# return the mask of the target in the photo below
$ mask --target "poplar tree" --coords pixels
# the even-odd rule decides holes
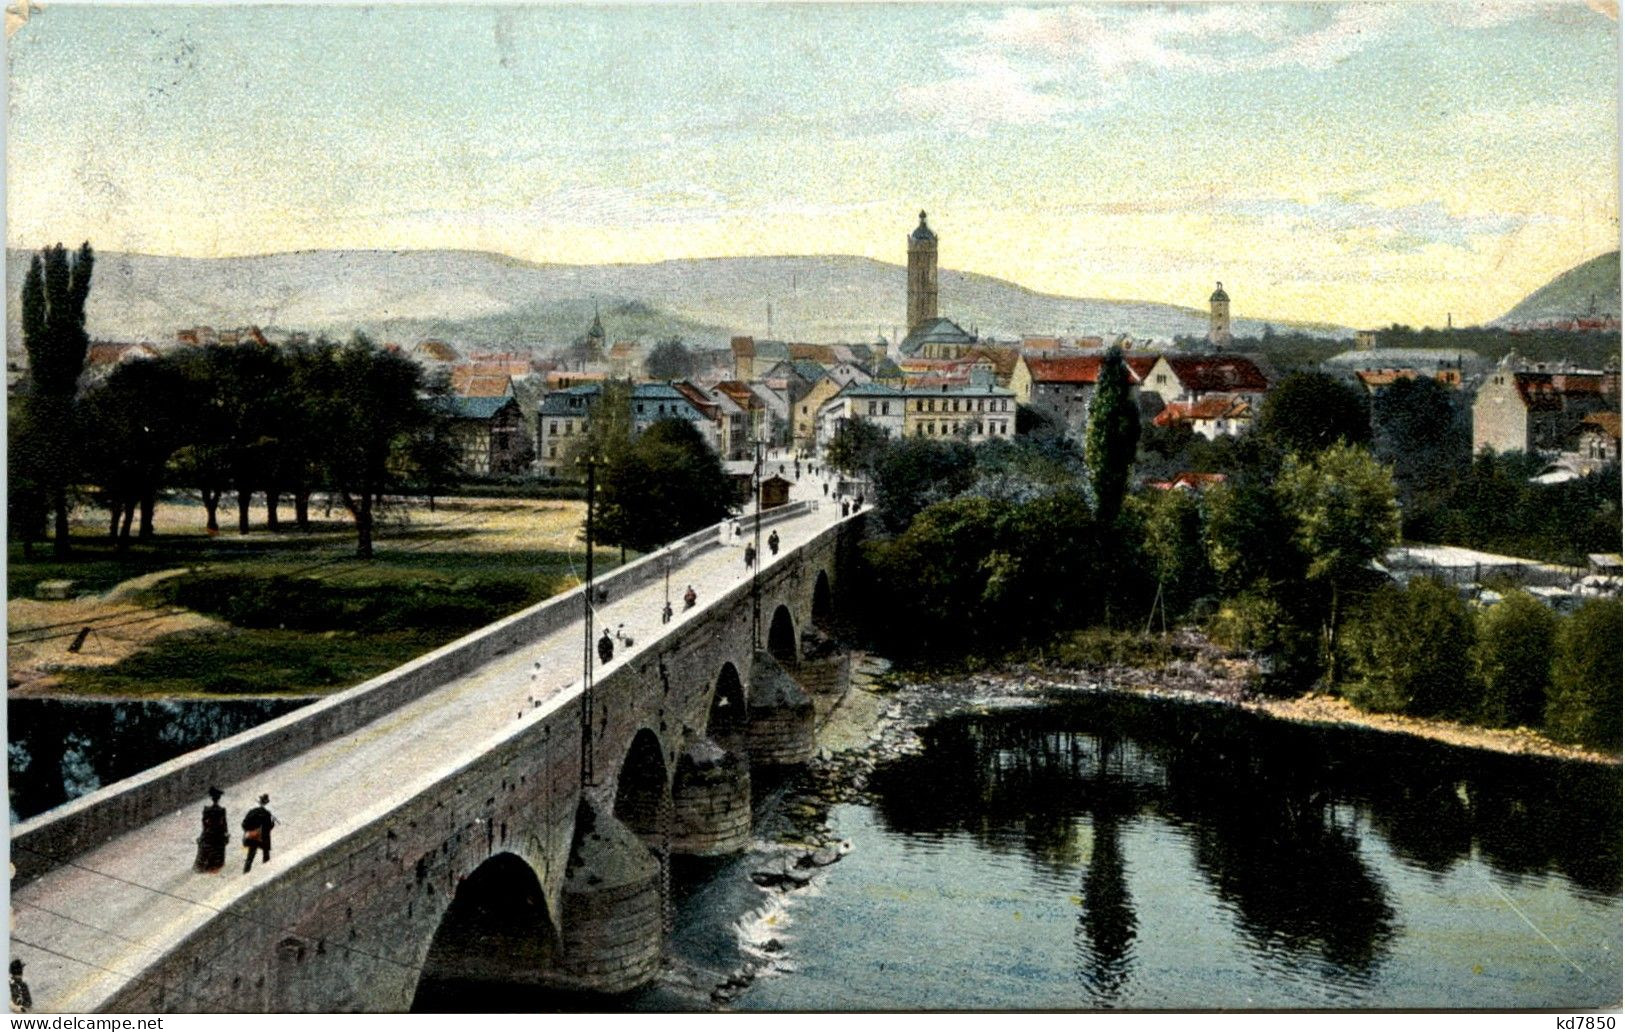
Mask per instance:
[[[29,365],[29,387],[23,431],[30,443],[24,450],[48,456],[40,471],[55,516],[54,553],[65,556],[70,550],[67,490],[74,469],[77,439],[73,427],[73,406],[78,380],[84,367],[89,341],[85,328],[85,310],[94,262],[92,247],[86,241],[72,257],[60,243],[34,256],[22,287],[20,316]]]
[[[1114,523],[1122,505],[1141,430],[1138,408],[1130,389],[1128,369],[1120,348],[1114,347],[1107,351],[1102,361],[1095,390],[1090,402],[1085,444],[1085,459],[1095,493],[1097,514],[1101,527],[1109,527]]]

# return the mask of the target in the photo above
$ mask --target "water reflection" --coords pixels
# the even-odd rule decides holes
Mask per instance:
[[[1371,830],[1401,863],[1440,878],[1477,851],[1496,874],[1511,878],[1559,873],[1589,893],[1620,894],[1619,772],[1614,769],[1488,755],[1394,738],[1284,725],[1239,713],[1104,699],[1060,707],[949,718],[925,731],[923,753],[881,765],[871,782],[882,826],[911,840],[965,834],[990,853],[1021,856],[1036,871],[1080,886],[1075,942],[1079,980],[1097,1006],[1112,1006],[1134,980],[1136,942],[1143,928],[1125,859],[1124,836],[1143,820],[1181,828],[1194,866],[1259,967],[1310,972],[1333,993],[1369,988],[1402,929],[1390,888],[1361,851]]]
[[[110,702],[41,699],[18,699],[7,702],[9,789],[12,822],[26,819],[77,797],[264,722],[307,704],[309,699],[195,700]]]

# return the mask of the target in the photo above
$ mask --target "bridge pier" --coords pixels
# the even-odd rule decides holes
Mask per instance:
[[[662,866],[648,846],[625,825],[584,800],[578,810],[577,827],[561,895],[561,949],[554,980],[564,989],[610,994],[627,992],[648,983],[658,974],[663,950]]]
[[[674,823],[671,845],[673,853],[691,856],[714,857],[740,852],[749,847],[751,831],[751,782],[748,762],[743,756],[723,748],[710,738],[701,737],[688,746],[677,761],[677,772],[672,791]]]
[[[754,659],[751,678],[747,748],[751,763],[760,766],[790,766],[807,762],[815,753],[815,711],[810,698],[770,653],[757,652]]]

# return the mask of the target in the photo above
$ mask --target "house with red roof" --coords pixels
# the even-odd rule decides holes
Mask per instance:
[[[1163,407],[1153,420],[1154,425],[1162,427],[1187,427],[1194,433],[1211,441],[1220,436],[1238,436],[1253,427],[1254,407],[1245,397],[1230,395],[1213,395],[1194,402],[1173,402]]]
[[[1196,402],[1215,394],[1245,399],[1256,411],[1270,387],[1268,377],[1253,359],[1239,354],[1196,354],[1169,352],[1158,355],[1139,385],[1143,395],[1156,395],[1164,406],[1174,402]]]
[[[1620,403],[1618,371],[1583,371],[1561,367],[1554,369],[1520,369],[1506,359],[1486,377],[1473,402],[1473,451],[1489,448],[1498,452],[1555,453],[1577,451],[1582,423],[1594,413],[1613,413],[1616,427]]]
[[[1105,353],[1098,351],[1060,355],[1020,354],[1015,363],[1009,382],[1018,403],[1044,414],[1069,435],[1081,439],[1088,419],[1088,409]],[[1124,355],[1132,389],[1137,387],[1156,361],[1156,356]]]

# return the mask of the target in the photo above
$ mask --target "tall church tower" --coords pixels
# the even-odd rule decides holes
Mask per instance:
[[[1208,343],[1216,349],[1222,349],[1230,346],[1232,340],[1230,310],[1230,299],[1220,282],[1210,297],[1210,327],[1208,335]]]
[[[910,332],[921,324],[936,318],[938,313],[937,237],[926,223],[926,214],[922,209],[919,224],[908,238],[907,303],[907,327]]]

